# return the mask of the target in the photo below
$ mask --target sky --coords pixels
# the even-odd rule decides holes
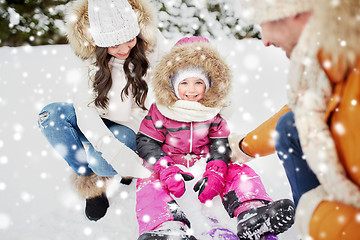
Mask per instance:
[[[77,196],[69,181],[72,170],[60,156],[53,150],[39,130],[37,123],[38,112],[46,105],[53,102],[72,102],[75,83],[81,81],[80,68],[83,64],[73,53],[69,45],[49,45],[34,47],[29,46],[17,47],[0,47],[0,111],[2,117],[0,121],[0,235],[2,239],[12,240],[19,239],[35,240],[70,239],[84,240],[137,239],[137,225],[135,211],[135,182],[128,186],[119,184],[120,177],[114,178],[107,192],[111,204],[105,217],[97,222],[90,222],[84,215],[85,200]],[[233,82],[231,100],[231,109],[228,122],[232,131],[245,134],[255,128],[286,104],[286,80],[289,61],[281,50],[271,47],[265,48],[261,41],[255,39],[239,40],[220,38],[210,41],[225,58],[233,73]],[[273,199],[291,198],[290,188],[282,166],[276,155],[253,160],[249,165],[254,168],[261,177],[268,192]],[[220,222],[232,230],[236,230],[236,222],[228,218],[219,203],[219,199],[214,199],[214,206],[204,207],[192,203],[197,201],[195,193],[188,191],[185,197],[177,200],[185,213],[197,212],[189,217],[196,229],[201,229],[197,214],[215,213]],[[294,227],[280,235],[279,239],[289,240],[297,239]],[[173,43],[179,39],[170,39]]]

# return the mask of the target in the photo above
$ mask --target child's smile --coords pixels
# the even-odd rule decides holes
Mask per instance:
[[[193,77],[189,78],[184,79],[186,80],[181,81],[178,87],[178,88],[180,99],[185,100],[192,101],[196,101],[198,102],[202,100],[204,96],[206,88],[206,86],[203,80],[199,78],[196,78]]]

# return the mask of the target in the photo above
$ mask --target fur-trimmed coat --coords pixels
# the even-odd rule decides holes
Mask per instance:
[[[314,239],[358,239],[360,235],[360,223],[357,217],[360,213],[360,130],[359,126],[360,112],[360,50],[359,46],[360,32],[359,24],[360,4],[359,0],[343,0],[336,3],[326,0],[320,0],[315,5],[312,18],[304,29],[300,39],[291,57],[292,63],[289,75],[289,81],[292,87],[289,93],[290,107],[294,110],[296,126],[298,130],[301,143],[307,162],[321,183],[319,187],[304,194],[300,200],[297,211],[296,220],[300,234],[304,239],[309,235]]]
[[[124,96],[123,101],[121,98],[121,92],[128,81],[123,68],[124,61],[115,58],[111,58],[109,64],[111,72],[112,81],[112,85],[108,95],[109,101],[107,109],[95,106],[94,101],[96,94],[93,88],[93,81],[97,68],[94,67],[96,46],[88,30],[90,26],[88,16],[88,0],[77,0],[70,3],[66,16],[66,25],[68,41],[77,56],[84,60],[86,71],[84,68],[84,78],[77,86],[78,91],[74,99],[74,106],[76,114],[78,126],[85,135],[96,151],[101,152],[103,157],[115,170],[120,169],[125,160],[121,161],[121,158],[138,159],[142,162],[135,152],[128,150],[121,142],[116,139],[112,133],[103,122],[102,118],[108,119],[114,122],[128,127],[137,133],[142,119],[146,115],[146,111],[137,106],[130,92],[128,97]],[[166,41],[156,27],[157,25],[154,8],[149,0],[128,0],[137,17],[140,29],[139,37],[141,37],[145,44],[145,52],[150,64],[150,68],[156,64],[167,49]],[[149,108],[152,102],[148,97],[144,105]],[[145,77],[146,82],[150,83],[150,75],[148,71]],[[148,96],[152,95],[151,91],[149,90]]]
[[[321,185],[317,188],[309,191],[301,197],[296,213],[296,224],[302,239],[325,239],[329,240],[346,239],[360,239],[360,149],[360,130],[359,126],[360,112],[360,49],[359,45],[360,33],[359,21],[360,11],[360,0],[343,0],[339,1],[319,0],[314,3],[313,14],[304,28],[297,44],[292,53],[290,69],[288,79],[289,89],[288,93],[289,105],[295,114],[295,121],[303,151],[306,157],[306,161],[319,180]],[[275,152],[274,145],[263,139],[264,144],[258,144],[251,140],[252,136],[268,135],[268,139],[274,139],[269,135],[274,129],[279,116],[289,110],[286,106],[280,114],[267,121],[245,137],[242,146],[246,152],[253,156],[257,154],[261,156]],[[240,153],[239,144],[241,138],[237,137],[234,142],[235,149]]]
[[[230,150],[227,138],[229,134],[229,130],[226,122],[219,114],[220,110],[228,104],[228,96],[231,89],[231,73],[229,68],[223,59],[214,48],[207,42],[193,42],[174,46],[170,52],[161,61],[154,70],[152,78],[152,85],[155,93],[156,103],[150,109],[148,114],[142,122],[140,128],[137,138],[137,149],[140,155],[149,163],[153,165],[162,157],[166,155],[172,157],[175,162],[189,167],[197,160],[211,153],[209,161],[214,160],[221,160],[227,163],[229,162]],[[201,67],[208,76],[211,83],[210,89],[205,93],[203,101],[199,102],[179,100],[174,93],[170,80],[174,74],[180,69],[192,68],[194,67]],[[224,151],[217,151],[222,147]]]

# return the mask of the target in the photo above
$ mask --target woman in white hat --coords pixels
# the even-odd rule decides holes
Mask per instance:
[[[54,148],[67,162],[74,171],[73,182],[80,195],[86,199],[85,215],[91,220],[96,221],[105,215],[109,204],[105,193],[107,179],[119,173],[123,177],[146,177],[150,175],[149,171],[142,166],[142,160],[134,151],[136,147],[136,135],[141,121],[151,103],[147,98],[148,94],[147,73],[152,64],[162,53],[157,46],[166,46],[157,42],[164,40],[156,26],[153,12],[153,7],[148,0],[76,0],[71,4],[66,17],[67,31],[69,42],[76,55],[89,62],[89,66],[86,77],[79,88],[73,104],[67,103],[52,103],[43,108],[39,115],[39,125],[42,132]],[[87,143],[91,146],[86,152],[83,143]]]

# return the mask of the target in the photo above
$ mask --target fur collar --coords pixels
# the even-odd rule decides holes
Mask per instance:
[[[95,55],[96,46],[88,30],[89,26],[88,11],[88,0],[76,0],[71,2],[65,17],[67,38],[76,55],[85,60],[94,57]],[[150,52],[154,49],[156,42],[156,27],[155,12],[154,8],[149,0],[128,0],[135,12],[139,21],[140,33],[140,37],[145,41],[146,51]]]
[[[321,34],[319,35],[320,43],[320,48],[324,49],[326,53],[330,53],[334,58],[334,62],[336,62],[340,56],[343,64],[353,66],[356,60],[356,55],[360,55],[359,39],[360,35],[359,19],[360,9],[360,0],[342,0],[336,5],[334,1],[324,0],[320,0],[315,2],[314,15],[314,21],[316,25],[316,31]]]
[[[210,43],[202,42],[194,42],[181,45],[174,46],[170,52],[164,56],[159,64],[154,69],[152,77],[152,85],[155,93],[157,104],[173,106],[178,100],[175,94],[172,90],[170,80],[173,75],[178,69],[190,67],[202,67],[209,76],[212,82],[212,85],[209,91],[205,94],[202,104],[206,107],[223,107],[226,105],[231,86],[231,72],[227,64],[216,50]]]

